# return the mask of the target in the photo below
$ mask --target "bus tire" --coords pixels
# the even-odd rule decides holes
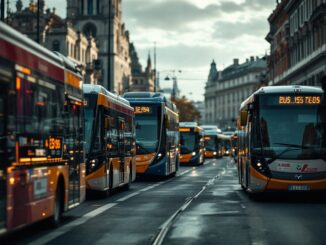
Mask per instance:
[[[125,187],[126,190],[129,190],[132,182],[132,165],[133,164],[129,163],[129,178],[128,182]]]
[[[107,192],[107,195],[112,195],[113,193],[113,166],[111,163],[109,173],[109,184]]]
[[[54,228],[58,227],[62,219],[63,208],[64,194],[63,186],[64,186],[62,182],[62,178],[59,178],[59,180],[56,191],[54,205],[53,215],[50,219],[49,221],[50,227]]]

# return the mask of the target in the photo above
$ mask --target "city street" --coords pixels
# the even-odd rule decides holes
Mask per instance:
[[[39,223],[11,234],[0,242],[2,244],[68,244],[102,244],[325,244],[326,210],[325,201],[317,196],[293,194],[271,194],[257,200],[253,200],[241,190],[237,180],[236,168],[234,162],[229,157],[217,160],[206,160],[205,165],[197,167],[181,167],[177,177],[163,180],[139,180],[133,183],[129,191],[119,191],[106,198],[98,198],[93,195],[83,204],[64,215],[64,224],[53,230],[47,228],[44,222]]]

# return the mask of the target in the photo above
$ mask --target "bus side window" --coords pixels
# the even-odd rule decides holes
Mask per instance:
[[[116,148],[115,145],[114,125],[114,120],[113,118],[109,116],[105,116],[104,122],[105,134],[106,148],[109,152],[110,153],[114,152]]]

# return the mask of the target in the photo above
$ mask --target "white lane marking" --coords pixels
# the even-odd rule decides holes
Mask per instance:
[[[67,225],[62,226],[53,232],[42,237],[28,244],[31,245],[42,245],[47,243],[51,241],[68,232],[75,227],[85,223],[86,222],[92,218],[104,212],[117,205],[117,203],[109,203],[88,213],[70,223],[66,224]]]
[[[154,238],[152,242],[150,243],[153,245],[161,245],[163,242],[167,234],[175,219],[189,206],[194,199],[195,199],[206,190],[208,186],[212,185],[215,181],[220,175],[221,174],[219,174],[210,179],[202,188],[197,194],[192,197],[188,198],[187,199],[185,203],[174,213],[161,225],[158,233]]]
[[[145,192],[154,188],[162,184],[164,182],[159,182],[161,183],[154,184],[150,186],[144,188],[138,191],[141,192]]]
[[[186,170],[178,174],[177,176],[182,176],[187,173],[193,170],[191,169],[187,169],[189,170]]]
[[[117,202],[122,202],[126,200],[139,194],[141,193],[139,192],[134,192],[136,193],[132,193],[128,195],[117,200]]]

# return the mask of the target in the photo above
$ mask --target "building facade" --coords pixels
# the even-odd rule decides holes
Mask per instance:
[[[122,0],[67,0],[67,19],[72,22],[75,29],[80,31],[86,35],[96,38],[99,50],[99,58],[101,62],[102,78],[100,83],[109,90],[120,94],[130,89],[131,81],[131,62],[129,52],[129,32],[125,30],[125,26],[122,22]]]
[[[74,61],[80,68],[83,74],[85,83],[91,83],[96,84],[99,77],[99,72],[95,69],[94,64],[96,64],[98,57],[98,50],[96,42],[93,37],[87,37],[80,32],[75,30],[70,22],[63,19],[55,13],[55,9],[52,10],[44,8],[45,4],[45,0],[40,0],[40,27],[39,38],[37,34],[37,6],[35,2],[31,1],[28,6],[24,8],[22,1],[18,0],[16,3],[16,12],[10,13],[7,22],[15,29],[26,35],[35,41],[39,41],[40,44],[50,50],[58,52]]]
[[[226,68],[222,71],[218,71],[216,67],[216,62],[212,62],[208,78],[205,89],[205,106],[206,110],[204,123],[217,125],[221,129],[231,128],[235,127],[236,118],[238,118],[239,108],[243,100],[247,98],[251,94],[259,87],[261,86],[262,78],[266,71],[267,65],[266,58],[251,57],[244,63],[240,64],[238,59],[234,59],[233,64]]]
[[[135,47],[133,43],[131,43],[129,48],[130,52],[131,60],[131,64],[132,80],[131,85],[129,91],[141,91],[154,92],[156,91],[155,86],[155,71],[156,70],[152,69],[152,64],[150,54],[148,55],[147,64],[147,65],[144,71],[143,72],[142,66],[139,61],[138,55],[136,51]]]
[[[283,51],[284,60],[287,60],[287,64],[281,64],[281,67],[277,73],[273,67],[278,67],[278,59],[272,59],[269,63],[269,85],[297,84],[302,85],[320,86],[320,78],[326,74],[326,0],[283,0],[278,2],[277,7],[269,18],[270,26],[270,31],[266,39],[270,42],[271,48],[271,55],[279,53],[277,50]],[[281,42],[278,37],[278,33],[283,33]],[[276,25],[281,22],[284,22],[284,25]],[[286,15],[287,20],[283,21]],[[284,43],[288,44],[285,47]]]

